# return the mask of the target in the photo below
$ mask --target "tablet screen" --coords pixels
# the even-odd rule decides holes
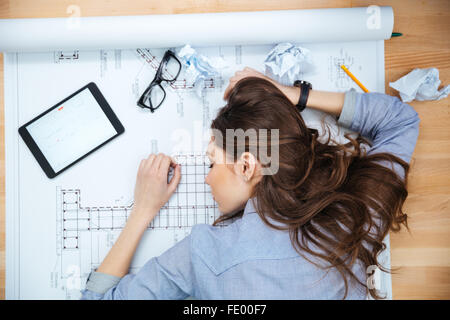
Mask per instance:
[[[55,172],[59,171],[117,134],[117,132],[90,91],[87,87],[74,96],[32,123],[26,127],[29,133]]]

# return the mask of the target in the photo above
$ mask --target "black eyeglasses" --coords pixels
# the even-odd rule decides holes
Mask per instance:
[[[152,113],[161,106],[167,94],[161,84],[163,81],[171,83],[175,81],[179,74],[181,70],[181,63],[172,51],[167,50],[164,55],[154,78],[150,84],[144,92],[140,98],[137,103],[141,108],[145,108],[149,109]]]

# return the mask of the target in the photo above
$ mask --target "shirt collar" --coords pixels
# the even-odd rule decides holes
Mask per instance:
[[[255,197],[253,197],[249,199],[246,204],[244,210],[242,217],[243,217],[249,214],[256,213],[257,213],[256,209],[257,203],[257,198]],[[269,217],[266,217],[267,220],[272,224],[276,226],[284,227],[285,225],[281,222],[275,220]]]
[[[246,204],[244,209],[243,216],[244,216],[251,213],[256,213],[256,211],[255,207],[257,204],[257,198],[255,197],[251,197],[253,198],[249,198]]]

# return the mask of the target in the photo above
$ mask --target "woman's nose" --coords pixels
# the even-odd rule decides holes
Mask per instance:
[[[209,173],[205,178],[205,182],[207,185],[211,185],[209,183]]]

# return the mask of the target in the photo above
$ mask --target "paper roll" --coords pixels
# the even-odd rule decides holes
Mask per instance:
[[[8,19],[0,19],[0,52],[35,52],[61,50],[71,50],[145,48],[165,48],[182,46],[189,43],[194,46],[237,45],[249,45],[272,44],[284,42],[304,43],[317,42],[354,41],[389,39],[393,29],[393,11],[391,7],[369,6],[371,7],[323,9],[246,12],[133,16],[62,18]]]

